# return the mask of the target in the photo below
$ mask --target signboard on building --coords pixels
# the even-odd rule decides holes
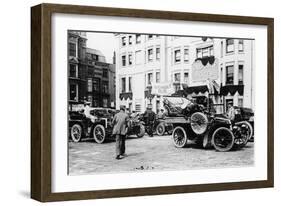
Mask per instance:
[[[152,84],[152,87],[151,94],[162,96],[170,95],[174,93],[174,88],[172,83],[168,83],[164,82],[162,83],[158,83]]]
[[[218,59],[214,58],[216,59],[210,60],[208,62],[208,58],[207,60],[200,59],[195,61],[192,65],[192,74],[191,72],[192,77],[192,81],[196,82],[197,81],[206,81],[207,79],[211,80],[215,80],[219,78],[219,68]]]

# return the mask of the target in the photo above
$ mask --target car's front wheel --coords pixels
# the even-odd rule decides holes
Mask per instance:
[[[138,135],[136,136],[140,138],[144,136],[145,134],[145,129],[144,125],[140,124],[139,128],[139,132],[135,135]]]
[[[212,137],[212,144],[217,151],[224,152],[231,150],[234,144],[234,136],[231,130],[225,127],[221,127],[217,129],[216,129],[213,134]]]
[[[187,141],[187,135],[185,129],[182,127],[179,126],[177,127],[173,130],[172,138],[173,136],[174,145],[177,147],[182,148],[186,145]]]
[[[208,125],[208,119],[206,115],[204,113],[200,112],[196,112],[192,114],[190,118],[191,120],[191,127],[194,133],[198,135],[201,135],[206,132]]]
[[[163,136],[165,132],[165,124],[163,123],[159,123],[156,128],[156,132],[158,136]]]
[[[98,124],[94,127],[93,132],[93,137],[96,143],[101,144],[105,141],[106,135],[105,129],[103,125],[99,124]]]
[[[74,124],[71,128],[70,135],[73,142],[79,142],[81,140],[82,136],[82,129],[81,125],[77,124]]]
[[[246,146],[247,143],[252,136],[253,134],[253,129],[250,123],[246,121],[244,121],[236,123],[236,126],[240,127],[239,134],[237,138],[235,134],[234,133],[235,139],[235,144],[238,148],[242,148],[242,147]]]

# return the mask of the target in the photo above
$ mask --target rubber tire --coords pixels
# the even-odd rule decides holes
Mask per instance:
[[[253,134],[253,127],[252,126],[249,122],[245,121],[241,121],[243,122],[239,122],[239,124],[246,124],[250,129],[250,135],[248,136],[246,141],[244,141],[246,142],[242,144],[244,145],[240,145],[240,148],[246,146],[246,145],[251,138],[252,138]]]
[[[206,134],[203,138],[202,145],[204,149],[208,149],[212,148],[211,136],[210,138],[209,134]]]
[[[72,126],[70,132],[70,134],[72,141],[76,143],[81,141],[82,135],[83,135],[82,128],[80,124],[75,124],[73,125]],[[80,136],[78,138],[74,137],[73,131],[75,128],[79,130],[80,132]]]
[[[201,112],[196,112],[192,114],[190,118],[191,122],[191,124],[190,124],[192,129],[195,134],[200,135],[204,134],[206,132],[208,125],[208,119],[206,115]],[[197,120],[199,116],[201,121],[202,120],[203,121],[202,125],[199,126],[198,124],[193,121],[196,119],[194,119],[197,115]],[[200,128],[197,127],[202,127]]]
[[[141,124],[140,127],[140,132],[136,134],[138,138],[140,138],[144,136],[145,134],[145,126]]]
[[[231,130],[225,127],[219,127],[221,128],[217,128],[212,135],[212,139],[211,141],[213,146],[217,151],[222,152],[226,152],[232,149],[234,144],[234,136]],[[231,136],[231,143],[225,148],[220,147],[217,145],[215,143],[214,138],[215,140],[215,136],[219,131],[223,130],[224,130],[228,132]]]
[[[101,144],[105,141],[106,135],[105,129],[103,125],[99,124],[95,125],[95,126],[92,132],[93,132],[92,135],[93,133],[93,137],[96,143]],[[101,129],[103,134],[103,138],[101,140],[97,138],[96,134],[95,134],[97,129]]]
[[[179,148],[182,148],[186,145],[187,141],[187,136],[186,132],[184,128],[180,126],[177,126],[173,131],[172,135],[173,139],[174,145]],[[176,140],[175,141],[175,137],[177,130],[180,130],[183,134],[183,140],[181,144],[178,144]]]
[[[163,123],[159,123],[156,128],[156,132],[158,136],[163,136],[165,133],[165,124]],[[160,128],[160,132],[159,130]]]

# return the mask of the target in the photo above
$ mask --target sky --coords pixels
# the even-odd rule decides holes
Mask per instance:
[[[105,56],[107,64],[108,63],[113,63],[112,57],[113,59],[113,54],[115,46],[115,40],[114,33],[109,33],[91,32],[87,32],[87,47],[90,48],[100,50],[103,54]]]

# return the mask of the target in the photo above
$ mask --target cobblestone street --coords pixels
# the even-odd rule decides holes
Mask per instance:
[[[136,171],[155,170],[184,170],[189,169],[212,168],[233,167],[250,166],[254,164],[254,143],[250,142],[241,150],[226,152],[218,152],[213,149],[207,150],[198,147],[194,144],[190,143],[184,148],[177,148],[173,145],[172,136],[157,136],[151,137],[145,136],[142,138],[129,138],[126,142],[126,152],[127,156],[123,159],[119,160],[115,160],[115,142],[109,142],[102,144],[98,144],[91,141],[84,141],[79,143],[69,142],[69,174],[72,175],[91,174],[96,173],[110,173]]]

